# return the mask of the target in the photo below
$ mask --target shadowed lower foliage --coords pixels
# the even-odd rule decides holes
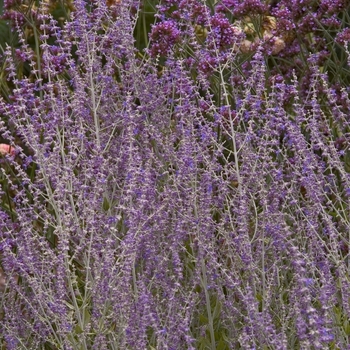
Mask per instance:
[[[0,340],[4,349],[170,349],[346,349],[350,343],[349,211],[350,179],[348,65],[348,14],[346,1],[282,1],[175,1],[76,1],[56,5],[48,1],[37,4],[5,2],[4,17],[10,18],[19,46],[5,46],[2,55],[1,139],[8,151],[1,154],[0,269]]]

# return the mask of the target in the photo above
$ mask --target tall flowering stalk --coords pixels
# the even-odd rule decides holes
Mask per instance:
[[[292,19],[302,27],[293,32],[298,38],[310,29],[302,16],[305,11],[319,11],[311,18],[321,24],[323,16],[343,13],[344,5],[332,6],[326,1],[316,10],[314,2],[296,3],[293,9],[279,5],[272,9],[263,1],[223,1],[219,4],[199,1],[165,1],[158,5],[156,20],[143,44],[147,48],[140,53],[134,35],[146,4],[128,0],[111,2],[76,0],[71,6],[69,21],[60,24],[53,17],[45,4],[35,9],[35,16],[24,18],[31,25],[33,44],[14,15],[14,24],[21,45],[14,55],[10,46],[4,52],[3,61],[11,94],[0,99],[1,129],[4,144],[0,144],[1,161],[0,262],[1,321],[0,326],[1,342],[9,349],[308,349],[348,348],[349,343],[349,204],[350,186],[348,113],[350,104],[347,88],[322,66],[324,62],[315,41],[300,47],[287,61],[288,51],[297,48],[297,39],[285,36],[280,30],[285,11],[293,11]],[[346,29],[336,36],[343,53],[347,53]],[[292,68],[301,56],[305,61],[305,78]],[[18,74],[18,61],[27,69]],[[278,60],[287,64],[278,69]],[[277,49],[277,38],[284,44]]]

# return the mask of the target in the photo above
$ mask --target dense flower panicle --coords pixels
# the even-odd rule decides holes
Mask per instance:
[[[166,56],[171,49],[173,49],[175,44],[180,41],[181,31],[177,27],[176,21],[169,20],[157,24],[153,27],[151,32],[150,37],[152,43],[151,54],[154,57],[159,56],[157,55]]]
[[[336,37],[336,41],[341,44],[343,45],[347,45],[350,41],[350,28],[345,28],[345,29],[338,33]]]
[[[230,23],[227,18],[219,14],[217,14],[211,17],[210,24],[210,33],[213,38],[211,39],[215,42],[215,46],[218,50],[229,47],[232,47],[235,41],[234,31],[233,30]],[[206,40],[210,40],[209,38]]]
[[[264,14],[267,10],[267,6],[265,2],[260,0],[222,0],[217,6],[218,11],[223,11],[231,13],[236,17],[239,18],[243,17],[247,15],[255,15]]]
[[[202,26],[206,25],[208,22],[208,15],[210,11],[209,7],[203,2],[196,0],[192,0],[190,1],[186,0],[182,0],[179,4],[179,11],[183,19],[188,20],[190,19],[192,22]]]
[[[333,0],[335,1],[327,0],[322,0],[319,6],[321,10],[325,11],[327,14],[331,15],[340,11],[346,8],[347,5],[348,7],[348,1],[346,0]]]

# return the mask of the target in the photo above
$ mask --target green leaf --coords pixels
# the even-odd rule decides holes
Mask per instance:
[[[220,317],[222,306],[220,302],[221,301],[217,301],[213,312],[213,319],[216,320],[214,319],[219,319]]]
[[[223,339],[220,339],[218,343],[217,342],[216,350],[227,350],[229,349],[226,343]]]
[[[106,200],[108,199],[104,197],[103,204],[103,209],[104,211],[108,211],[110,208],[110,204],[108,200]]]
[[[11,41],[11,35],[10,28],[6,20],[0,20],[0,44],[3,49],[5,49],[6,43],[10,43]]]
[[[211,343],[209,339],[205,337],[200,337],[198,343],[199,343],[199,347],[198,348],[202,350],[211,349]]]
[[[199,321],[201,325],[205,325],[208,324],[208,318],[202,314],[200,314],[199,317]]]
[[[74,333],[76,334],[80,334],[84,332],[83,331],[79,325],[76,325],[74,329]]]
[[[350,335],[350,327],[349,320],[346,319],[343,324],[343,326],[344,330],[347,335]]]
[[[90,321],[91,317],[91,315],[88,309],[86,307],[84,310],[84,329]]]

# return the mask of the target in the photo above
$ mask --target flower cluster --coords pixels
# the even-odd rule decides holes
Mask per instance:
[[[336,37],[336,41],[342,45],[347,45],[350,41],[350,28],[345,28],[345,29],[338,33]]]
[[[213,49],[221,50],[222,48],[232,47],[235,42],[234,30],[232,28],[230,23],[226,17],[220,14],[216,14],[210,18],[210,35],[208,41],[212,40],[214,44]]]
[[[263,14],[267,12],[267,6],[265,1],[257,0],[222,0],[217,6],[217,10],[219,11],[232,13],[235,17],[239,18],[248,15],[259,15]]]
[[[175,44],[180,41],[181,35],[181,31],[177,27],[176,22],[172,20],[168,20],[154,25],[150,34],[150,38],[152,42],[151,53],[150,51],[151,56],[155,57],[159,55],[162,56],[167,56],[169,52],[173,49]]]

